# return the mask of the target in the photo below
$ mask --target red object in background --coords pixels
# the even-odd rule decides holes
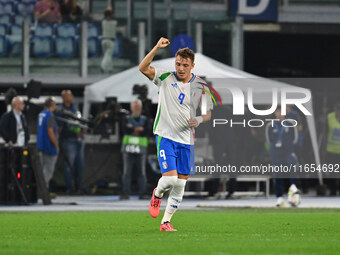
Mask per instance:
[[[17,174],[17,179],[21,179],[21,173],[19,171]]]

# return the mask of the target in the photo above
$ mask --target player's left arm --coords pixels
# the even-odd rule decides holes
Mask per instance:
[[[206,115],[203,115],[192,118],[191,117],[188,121],[190,127],[197,128],[200,124],[204,122],[209,122],[207,121],[211,120],[211,110],[208,110]]]

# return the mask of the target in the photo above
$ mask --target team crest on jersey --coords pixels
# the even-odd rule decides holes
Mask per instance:
[[[175,84],[171,84],[174,88],[178,88],[177,83],[173,83]]]
[[[168,167],[167,162],[165,161],[161,163],[163,164],[162,165],[164,169],[167,169]]]

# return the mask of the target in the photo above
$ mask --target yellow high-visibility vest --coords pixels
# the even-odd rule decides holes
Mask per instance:
[[[329,130],[328,134],[327,151],[328,152],[336,154],[340,154],[340,122],[337,120],[335,112],[331,112],[333,113],[328,114],[328,124]]]

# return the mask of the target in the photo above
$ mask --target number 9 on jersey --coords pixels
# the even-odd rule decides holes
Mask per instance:
[[[181,93],[178,98],[180,100],[180,104],[182,104],[185,97],[185,94]]]

